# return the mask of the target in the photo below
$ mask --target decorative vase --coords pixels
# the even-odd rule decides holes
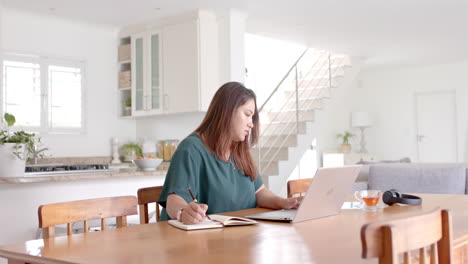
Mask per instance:
[[[23,177],[25,172],[26,160],[22,160],[17,157],[13,154],[16,143],[6,143],[2,145],[0,143],[0,177]]]
[[[340,152],[345,153],[350,153],[351,149],[351,145],[349,144],[341,144],[340,148]]]

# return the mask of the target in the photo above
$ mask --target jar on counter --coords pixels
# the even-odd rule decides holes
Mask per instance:
[[[172,157],[174,154],[176,150],[179,140],[165,140],[164,143],[164,149],[163,160],[166,161],[171,161]]]
[[[179,140],[172,140],[172,144],[171,155],[171,159],[175,152],[179,143]]]
[[[161,140],[158,142],[157,149],[157,156],[158,158],[163,159],[164,157],[164,147],[165,141]]]

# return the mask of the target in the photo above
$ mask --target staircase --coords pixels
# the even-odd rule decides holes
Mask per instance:
[[[259,110],[261,123],[259,142],[251,151],[256,160],[258,169],[263,178],[264,183],[275,193],[280,193],[281,189],[288,177],[299,161],[306,149],[310,147],[312,138],[307,137],[316,117],[316,111],[323,108],[325,100],[330,98],[332,89],[338,86],[340,82],[344,77],[347,69],[351,66],[348,56],[332,54],[328,52],[306,49],[279,83]],[[280,177],[280,164],[287,164],[282,168]]]

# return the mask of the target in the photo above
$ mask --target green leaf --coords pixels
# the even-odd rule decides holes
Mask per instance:
[[[35,146],[40,143],[40,138],[36,137],[35,133],[28,133],[22,130],[20,131],[15,131],[12,133],[9,132],[8,127],[14,126],[16,120],[13,114],[5,113],[3,118],[7,124],[6,129],[0,129],[0,144],[11,143],[15,143],[12,153],[20,159],[24,160],[24,159],[37,157],[40,158],[44,157],[44,153],[39,153],[39,154],[35,152]]]
[[[4,118],[7,123],[9,127],[14,125],[14,124],[16,121],[15,116],[11,114],[7,113],[5,113],[4,116]]]

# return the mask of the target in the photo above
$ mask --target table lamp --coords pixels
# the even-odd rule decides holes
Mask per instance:
[[[353,112],[352,115],[351,122],[351,126],[354,127],[360,128],[361,132],[361,139],[360,144],[361,148],[358,153],[366,153],[368,152],[365,147],[366,143],[365,138],[365,134],[364,132],[365,128],[370,127],[372,123],[371,117],[370,116],[368,112]]]

